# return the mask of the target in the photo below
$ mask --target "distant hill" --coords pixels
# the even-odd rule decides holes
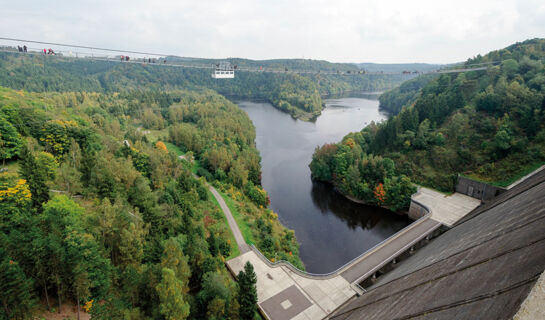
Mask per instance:
[[[395,115],[399,113],[403,108],[412,104],[417,99],[421,89],[426,86],[429,82],[438,77],[438,74],[427,74],[409,80],[403,83],[398,87],[383,93],[379,98],[380,104],[380,108],[387,110]]]
[[[259,69],[261,67],[265,69],[284,70],[287,68],[290,71],[308,71],[335,72],[358,71],[358,67],[350,63],[334,63],[323,60],[303,59],[281,59],[255,60],[240,58],[211,59],[195,58],[189,58],[173,56],[169,56],[167,59],[175,61],[182,61],[194,65],[212,65],[217,63],[220,61],[227,61],[234,65],[243,68]]]
[[[0,57],[0,86],[39,92],[48,91],[62,92],[69,91],[117,92],[133,89],[182,89],[194,87],[206,87],[225,95],[232,95],[264,99],[276,107],[291,114],[294,118],[309,119],[320,114],[323,106],[322,96],[352,91],[382,91],[392,88],[415,75],[382,75],[378,74],[362,75],[339,75],[254,72],[239,71],[234,79],[226,80],[211,79],[211,69],[164,67],[159,64],[131,64],[112,62],[49,56],[24,56],[17,53],[9,53],[1,52]],[[257,61],[237,58],[227,60],[241,68],[285,70],[296,71],[346,72],[356,70],[355,65],[332,63],[324,61],[301,59],[285,59]],[[193,58],[167,57],[169,61],[183,61],[185,65],[212,66],[218,60]]]
[[[401,187],[408,177],[413,182],[447,192],[453,191],[458,175],[461,174],[504,187],[545,163],[545,39],[532,39],[467,60],[463,66],[486,63],[490,66],[486,70],[436,75],[422,75],[383,95],[380,101],[398,114],[379,124],[372,124],[358,132],[348,134],[337,144],[324,146],[316,150],[311,165],[313,177],[320,180],[332,182],[342,192],[356,198],[380,204],[399,198],[400,194],[409,195],[409,191]]]
[[[390,64],[368,63],[355,63],[356,66],[369,72],[376,72],[393,73],[406,71],[415,72],[413,71],[422,72],[440,69],[440,68],[445,66],[444,65],[438,64],[416,63],[410,63]]]

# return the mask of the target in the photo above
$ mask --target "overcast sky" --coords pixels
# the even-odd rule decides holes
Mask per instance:
[[[393,1],[379,0],[365,1],[326,0],[322,1],[282,0],[255,1],[203,0],[134,1],[114,0],[81,1],[73,0],[17,0],[3,2],[0,11],[0,37],[6,37],[116,48],[129,50],[158,52],[190,57],[220,58],[225,57],[240,57],[253,59],[298,58],[324,59],[335,62],[376,62],[381,63],[414,62],[443,63],[461,61],[477,54],[504,47],[515,42],[536,37],[545,37],[545,0],[521,0],[499,1],[490,0],[424,1]]]

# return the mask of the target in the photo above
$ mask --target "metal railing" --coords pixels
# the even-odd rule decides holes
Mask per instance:
[[[420,224],[431,216],[431,209],[425,205],[415,200],[411,200],[426,210],[427,214],[391,236],[377,244],[370,249],[364,252],[338,268],[331,272],[319,274],[301,270],[286,260],[280,260],[272,262],[260,252],[258,248],[253,245],[250,245],[251,249],[270,267],[274,268],[282,266],[285,266],[293,272],[304,277],[315,279],[327,279],[335,277],[350,267],[359,260],[366,256],[371,254],[386,244],[394,240],[411,229]],[[427,235],[420,236],[418,241]],[[400,253],[396,252],[396,256]]]

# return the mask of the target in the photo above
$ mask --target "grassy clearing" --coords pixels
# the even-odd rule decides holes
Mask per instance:
[[[227,260],[236,257],[240,255],[240,251],[236,242],[233,234],[231,229],[228,224],[227,219],[220,206],[216,199],[210,191],[208,191],[210,200],[214,205],[218,207],[222,213],[222,221],[229,231],[229,239],[231,246],[230,254],[227,258]]]
[[[195,174],[196,174],[198,169],[201,167],[199,160],[195,159],[193,161],[193,165],[191,171]]]
[[[18,175],[19,166],[18,161],[10,161],[5,163],[5,166],[1,160],[0,163],[0,172],[6,176],[17,177]]]
[[[234,201],[228,196],[222,192],[218,190],[218,192],[223,198],[231,212],[245,240],[249,244],[255,244],[255,241],[253,237],[251,229],[249,225],[237,208]]]
[[[169,153],[173,153],[177,156],[185,155],[184,154],[184,152],[177,146],[169,142],[164,142],[165,146],[166,146]]]
[[[516,174],[507,179],[489,182],[490,184],[501,187],[506,187],[510,185],[518,180],[534,171],[540,167],[545,164],[542,162],[538,162],[529,165],[525,167]]]
[[[168,137],[168,128],[167,128],[160,130],[142,129],[144,131],[150,132],[146,134],[146,135],[150,142],[154,142],[153,143],[161,139],[161,138]]]

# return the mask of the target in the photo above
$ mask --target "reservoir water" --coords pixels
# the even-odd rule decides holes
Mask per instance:
[[[368,123],[385,119],[388,115],[379,110],[378,101],[374,95],[353,95],[349,97],[326,100],[326,107],[318,118],[313,122],[306,122],[294,119],[288,114],[278,110],[268,103],[245,101],[237,101],[238,105],[248,113],[256,128],[256,144],[262,156],[262,184],[269,194],[271,202],[270,208],[277,213],[282,224],[293,230],[300,245],[300,256],[308,272],[323,273],[333,271],[374,246],[406,226],[411,222],[408,218],[383,209],[351,202],[333,190],[331,185],[312,181],[308,165],[316,146],[340,141],[348,132],[361,130]]]

